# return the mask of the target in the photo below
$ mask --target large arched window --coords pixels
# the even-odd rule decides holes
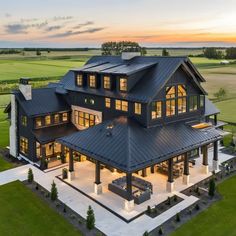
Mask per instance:
[[[166,88],[166,116],[171,116],[175,115],[176,101],[176,91],[175,86],[171,86]]]
[[[185,85],[178,85],[178,114],[184,113],[186,112],[187,102],[186,95],[187,97],[186,89]]]

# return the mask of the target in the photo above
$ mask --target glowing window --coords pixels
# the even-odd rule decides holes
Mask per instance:
[[[46,116],[45,117],[45,125],[50,125],[51,123],[51,117],[52,116],[48,115]]]
[[[104,89],[110,89],[111,87],[110,77],[109,76],[105,76],[103,77],[104,85]]]
[[[20,137],[20,152],[26,154],[27,156],[28,152],[28,139],[24,137]]]
[[[66,112],[62,114],[62,121],[64,122],[68,121],[68,112],[67,114]]]
[[[22,126],[27,126],[27,117],[25,116],[21,116],[21,122]]]
[[[82,86],[83,84],[83,75],[81,74],[77,74],[77,84],[78,86]]]
[[[120,100],[116,100],[115,102],[115,106],[116,110],[128,111],[128,102],[126,101]]]
[[[198,96],[196,95],[192,95],[194,96],[190,96],[189,99],[189,111],[194,111],[198,109]]]
[[[157,102],[152,102],[152,106],[151,115],[152,119],[156,119],[161,117],[162,115],[162,102],[160,101],[155,101]]]
[[[89,85],[91,88],[95,88],[96,86],[96,76],[94,75],[89,75]]]
[[[37,128],[42,126],[42,121],[41,117],[37,117],[35,120],[35,123]]]
[[[172,87],[167,87],[166,90],[166,99],[175,98],[176,94],[175,96],[175,86],[170,86]]]
[[[135,108],[135,114],[141,115],[141,103],[136,103],[134,104]]]
[[[125,78],[120,78],[120,90],[123,91],[127,91],[127,79]]]
[[[170,99],[166,100],[166,116],[171,116],[175,115],[175,106],[176,108],[175,104],[176,100],[174,99]]]
[[[60,119],[59,114],[55,114],[54,117],[54,123],[59,123],[60,121]]]
[[[111,99],[109,98],[105,98],[105,107],[110,108],[111,106]]]

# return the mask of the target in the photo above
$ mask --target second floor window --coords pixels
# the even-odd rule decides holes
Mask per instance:
[[[94,75],[89,75],[89,85],[91,88],[95,88],[96,86],[96,76]]]
[[[28,139],[24,137],[20,137],[20,152],[21,152],[27,155],[28,153]]]
[[[151,118],[154,119],[161,118],[162,116],[162,102],[160,101],[154,101],[156,102],[152,102]]]
[[[75,111],[75,123],[83,127],[86,127],[87,128],[95,125],[95,117],[96,119],[95,115],[80,111]]]
[[[135,108],[135,114],[141,115],[141,103],[136,103],[134,104]]]
[[[200,106],[201,108],[204,107],[205,100],[205,96],[204,95],[200,95]]]
[[[194,96],[190,96],[189,99],[189,111],[194,111],[198,109],[198,96],[196,95],[192,95]]]
[[[116,110],[120,110],[125,111],[127,112],[128,110],[128,102],[127,101],[119,100],[115,100],[115,106]]]
[[[175,97],[176,99],[176,93],[175,86],[171,86],[166,88],[166,116],[170,116],[175,115],[176,102]]]
[[[125,78],[120,78],[119,85],[120,85],[119,88],[120,86],[120,91],[127,91],[127,79]]]
[[[104,89],[111,89],[111,85],[110,76],[104,76],[103,79],[104,85]]]
[[[21,122],[22,126],[27,126],[27,117],[25,116],[21,116]]]
[[[45,125],[50,125],[51,123],[51,117],[52,116],[48,115],[46,116],[45,117]]]
[[[82,86],[83,84],[83,75],[81,74],[77,74],[77,84],[78,86]]]
[[[178,85],[178,112],[179,114],[181,113],[185,113],[186,111],[187,103],[186,94],[187,96],[186,89],[185,85]]]
[[[105,98],[105,107],[110,108],[111,106],[111,99],[109,98]]]
[[[42,121],[41,117],[36,117],[35,122],[35,124],[37,128],[42,126]]]

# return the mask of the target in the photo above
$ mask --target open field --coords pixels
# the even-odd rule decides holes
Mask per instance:
[[[19,181],[16,181],[5,185],[0,186],[0,203],[1,207],[0,216],[0,229],[1,235],[16,235],[20,236],[33,235],[35,236],[40,235],[59,235],[78,236],[82,234],[78,231],[60,215],[57,213],[44,202],[35,195],[31,190],[26,187]]]
[[[231,99],[215,103],[216,107],[220,109],[221,113],[219,115],[219,119],[222,120],[229,122],[236,123],[236,98],[232,99]]]
[[[215,203],[209,208],[205,210],[195,217],[190,221],[185,224],[172,234],[170,236],[196,236],[194,235],[203,236],[207,236],[211,235],[218,236],[232,236],[236,235],[236,226],[235,228],[236,216],[235,212],[236,206],[236,176],[234,176],[229,179],[218,185],[218,189],[220,193],[223,197],[221,201]]]
[[[14,167],[14,164],[11,163],[6,161],[0,156],[0,172],[3,171],[10,169]]]

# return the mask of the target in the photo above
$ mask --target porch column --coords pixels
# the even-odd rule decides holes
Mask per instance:
[[[152,165],[151,168],[151,173],[155,173],[155,165]]]
[[[217,125],[217,115],[214,115],[214,125]]]
[[[96,159],[95,164],[95,178],[94,187],[94,191],[97,195],[102,194],[102,185],[100,179],[100,161],[97,161]]]
[[[173,192],[174,188],[174,184],[173,171],[173,158],[170,158],[168,161],[168,176],[167,187],[167,191],[169,192]]]
[[[206,145],[202,146],[203,161],[202,165],[203,163],[202,170],[203,168],[203,173],[207,174],[209,173],[208,158],[208,147],[209,146]]]
[[[41,154],[42,158],[41,156],[40,168],[43,170],[47,169],[46,156],[46,149],[45,145],[41,145]]]
[[[184,154],[184,172],[183,179],[183,183],[187,185],[189,184],[189,179],[190,175],[189,172],[189,156],[187,152]]]
[[[63,145],[61,145],[61,156],[60,154],[61,159],[61,163],[65,163],[66,162],[65,151],[65,146]]]
[[[213,144],[213,171],[217,171],[219,170],[219,166],[218,153],[218,141],[215,141]]]
[[[125,201],[125,210],[130,211],[132,211],[134,207],[134,202],[132,192],[132,173],[126,173],[126,185],[127,197]]]
[[[69,165],[68,180],[70,181],[74,179],[75,178],[74,167],[73,154],[73,150],[71,149],[69,149]]]
[[[147,171],[145,167],[143,170],[142,168],[142,177],[147,177]]]

